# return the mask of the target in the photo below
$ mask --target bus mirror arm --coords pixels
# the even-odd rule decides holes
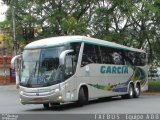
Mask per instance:
[[[60,66],[59,67],[61,68],[62,72],[62,81],[64,81],[64,77],[65,69],[65,59],[67,54],[73,52],[75,50],[72,49],[70,50],[66,50],[61,53],[59,59]],[[61,88],[60,85],[59,88]]]
[[[60,65],[64,65],[65,63],[65,58],[67,54],[73,52],[74,50],[72,48],[71,50],[67,50],[63,51],[60,55],[59,60]]]
[[[21,57],[21,55],[18,55],[14,57],[11,59],[11,68],[14,69],[15,69],[15,61]]]

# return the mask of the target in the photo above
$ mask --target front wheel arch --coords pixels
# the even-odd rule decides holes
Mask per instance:
[[[79,90],[78,95],[77,105],[80,106],[82,106],[88,103],[88,89],[86,85],[82,85]]]

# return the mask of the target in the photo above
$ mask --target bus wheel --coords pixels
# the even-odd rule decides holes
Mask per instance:
[[[134,94],[134,89],[132,84],[130,84],[129,87],[128,94],[127,95],[123,95],[122,98],[126,99],[130,99],[133,98]]]
[[[88,100],[88,98],[84,91],[84,88],[81,87],[79,91],[77,104],[78,106],[82,106],[86,104],[87,104]]]
[[[140,87],[141,86],[137,84],[134,91],[134,97],[137,98],[140,96],[140,91],[141,93]]]
[[[44,104],[43,105],[43,106],[45,109],[49,109],[49,105],[50,104],[46,103]]]

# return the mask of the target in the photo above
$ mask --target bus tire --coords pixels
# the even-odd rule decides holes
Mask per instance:
[[[84,88],[82,86],[79,91],[77,104],[78,106],[82,106],[86,104],[87,104],[88,100],[87,95],[85,95]]]
[[[49,104],[48,103],[44,103],[43,105],[44,109],[49,109]]]
[[[135,87],[134,94],[134,98],[138,98],[139,97],[141,92],[140,87],[140,85],[138,83]]]
[[[134,97],[134,88],[132,84],[129,85],[128,94],[122,96],[122,98],[126,99],[130,99]]]

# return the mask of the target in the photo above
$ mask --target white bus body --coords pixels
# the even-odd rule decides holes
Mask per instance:
[[[22,104],[43,104],[45,108],[56,103],[76,102],[80,105],[86,104],[88,100],[93,99],[104,97],[121,96],[130,98],[135,97],[139,97],[141,91],[144,91],[148,89],[147,82],[148,81],[147,76],[148,67],[145,52],[142,50],[128,47],[111,42],[109,42],[93,38],[82,36],[63,36],[59,37],[53,37],[40,40],[31,43],[26,46],[21,57],[20,69],[19,78],[19,86],[20,100]]]

